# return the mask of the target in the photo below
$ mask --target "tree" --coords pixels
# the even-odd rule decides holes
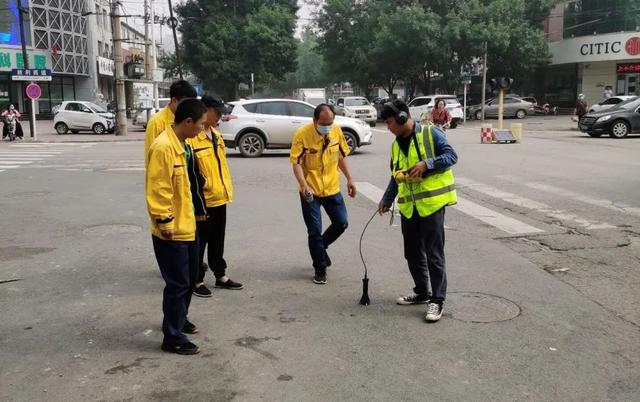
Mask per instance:
[[[161,55],[158,61],[159,65],[164,71],[164,78],[175,79],[179,78],[180,74],[180,70],[175,53],[166,53]],[[190,73],[183,68],[182,69],[183,75],[187,75]],[[182,55],[183,54],[181,49],[180,51]]]
[[[177,7],[177,11],[181,22],[180,30],[182,34],[184,51],[184,63],[202,82],[206,88],[214,90],[228,98],[237,98],[237,88],[240,83],[250,83],[251,73],[255,76],[257,89],[283,79],[286,73],[295,70],[296,41],[294,37],[296,5],[296,0],[191,0]]]

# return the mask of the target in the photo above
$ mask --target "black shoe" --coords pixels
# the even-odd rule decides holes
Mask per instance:
[[[199,333],[199,331],[197,327],[194,324],[187,320],[181,332],[185,333],[186,334],[195,334]]]
[[[161,349],[166,352],[179,354],[180,355],[194,355],[200,353],[200,348],[196,345],[190,342],[185,343],[180,345],[170,345],[162,344]]]
[[[194,295],[200,297],[207,298],[212,297],[212,292],[203,284],[194,289],[193,292]]]
[[[221,280],[216,279],[215,286],[215,288],[219,288],[235,290],[239,290],[243,288],[243,284],[235,282],[230,279],[229,279],[225,282],[219,281]]]
[[[325,250],[324,261],[327,268],[331,266],[332,264],[331,260],[326,250],[325,248]]]
[[[323,269],[316,269],[315,271],[315,275],[313,279],[314,284],[323,285],[327,283],[326,268],[321,268]]]

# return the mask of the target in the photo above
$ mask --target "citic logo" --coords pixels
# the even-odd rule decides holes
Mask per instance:
[[[635,56],[640,54],[640,37],[632,37],[627,41],[625,45],[625,49],[628,54],[632,56]]]

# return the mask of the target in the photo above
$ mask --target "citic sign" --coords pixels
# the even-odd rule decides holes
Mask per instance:
[[[618,54],[622,52],[622,41],[615,40],[617,41],[609,41],[589,43],[582,44],[580,47],[580,53],[582,56],[597,55]],[[627,40],[624,47],[628,55],[635,56],[640,55],[640,37],[632,37]]]

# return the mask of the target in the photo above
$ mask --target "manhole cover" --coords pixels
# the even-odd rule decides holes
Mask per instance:
[[[102,235],[123,234],[127,234],[136,233],[141,231],[141,227],[136,225],[122,224],[109,224],[105,225],[98,225],[85,228],[83,231],[84,234],[95,235]]]
[[[453,318],[461,321],[475,323],[488,323],[505,321],[513,319],[521,314],[521,308],[515,303],[502,297],[478,292],[450,292],[447,301],[447,307]]]

